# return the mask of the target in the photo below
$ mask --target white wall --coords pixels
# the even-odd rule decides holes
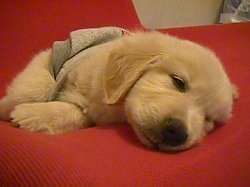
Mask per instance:
[[[219,15],[223,2],[223,0],[133,0],[134,5],[139,18],[142,24],[147,28],[162,28],[184,26],[203,25],[215,23],[218,19]]]

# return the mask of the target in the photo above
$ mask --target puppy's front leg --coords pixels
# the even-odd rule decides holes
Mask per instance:
[[[52,102],[45,102],[37,103],[21,104],[17,105],[11,113],[12,122],[17,126],[21,128],[27,129],[31,131],[38,132],[43,132],[49,134],[56,134],[61,133],[72,130],[86,127],[89,125],[87,117],[83,113],[80,108],[70,103],[63,102],[57,101]]]

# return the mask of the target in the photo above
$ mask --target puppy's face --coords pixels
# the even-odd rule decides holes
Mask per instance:
[[[111,55],[104,84],[106,92],[106,101],[110,104],[114,104],[120,101],[125,101],[125,109],[128,121],[132,126],[141,142],[147,146],[163,150],[181,150],[189,148],[201,141],[208,131],[212,130],[215,122],[224,122],[230,117],[232,108],[233,98],[233,91],[232,86],[222,66],[217,58],[211,51],[191,42],[182,40],[157,33],[138,33],[123,39]]]

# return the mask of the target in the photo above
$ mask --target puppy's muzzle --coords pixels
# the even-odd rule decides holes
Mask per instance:
[[[163,143],[168,146],[177,146],[181,145],[185,143],[188,137],[187,130],[185,126],[182,121],[173,118],[169,118],[169,119],[164,120],[162,126],[164,126],[164,128],[162,130]]]
[[[183,147],[188,141],[188,131],[186,125],[181,120],[174,118],[167,118],[160,122],[158,125],[154,125],[148,128],[141,129],[143,133],[142,133],[147,140],[149,143],[150,141],[150,146],[161,149],[162,150],[176,150]]]

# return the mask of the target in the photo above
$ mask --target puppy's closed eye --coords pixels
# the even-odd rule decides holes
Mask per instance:
[[[181,92],[186,92],[188,89],[188,83],[184,80],[186,79],[181,78],[180,76],[176,74],[174,74],[170,75],[170,76],[175,87]]]

